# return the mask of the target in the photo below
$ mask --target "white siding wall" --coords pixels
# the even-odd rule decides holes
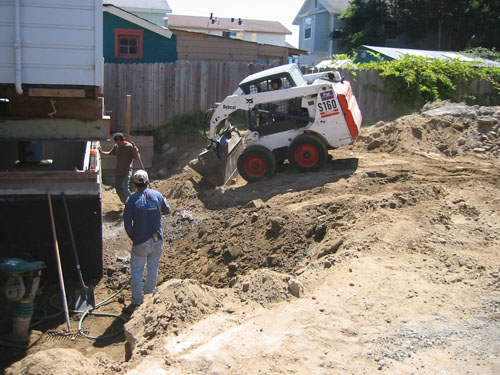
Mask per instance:
[[[130,11],[140,17],[145,19],[153,23],[163,27],[167,27],[167,24],[164,18],[166,15],[167,17],[166,13],[150,12]]]
[[[32,0],[28,1],[22,0],[21,5],[22,78],[22,83],[29,84],[47,84],[103,86],[102,28],[102,0]],[[15,0],[0,0],[0,83],[15,83]]]
[[[275,34],[257,33],[256,34],[256,41],[257,43],[261,43],[282,46],[286,46],[286,38],[285,34],[281,34],[279,35]],[[252,38],[252,34],[254,33],[248,32],[245,33],[245,37],[244,39],[248,41],[253,41]]]

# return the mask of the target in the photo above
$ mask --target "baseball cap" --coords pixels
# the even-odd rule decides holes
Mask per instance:
[[[140,184],[144,184],[148,182],[149,181],[147,172],[143,170],[138,170],[134,173],[133,177],[133,181],[136,183]]]

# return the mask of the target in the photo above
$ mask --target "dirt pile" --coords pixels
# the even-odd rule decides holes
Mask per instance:
[[[468,107],[461,104],[440,103],[427,106],[422,112],[363,129],[357,143],[331,152],[326,166],[318,173],[297,173],[288,163],[281,166],[274,178],[249,185],[239,178],[232,185],[214,189],[188,168],[168,179],[153,181],[153,187],[165,194],[174,212],[163,221],[168,240],[160,266],[159,286],[126,324],[129,353],[124,353],[125,334],[114,340],[93,342],[77,340],[62,345],[41,340],[29,353],[41,353],[57,345],[78,350],[106,375],[118,372],[128,374],[273,373],[356,374],[373,372],[435,374],[496,374],[500,365],[500,256],[500,161],[498,157],[500,107]],[[128,279],[128,250],[131,242],[124,236],[120,208],[108,203],[116,197],[111,189],[103,192],[106,222],[104,237],[105,277],[96,290],[101,298],[117,290]],[[119,313],[131,296],[128,288],[122,296],[103,306],[106,312]],[[111,323],[92,320],[93,324],[105,331]],[[96,361],[95,353],[104,352],[110,357]]]
[[[169,333],[178,334],[179,330],[215,311],[222,306],[223,292],[200,284],[192,280],[170,280],[159,287],[153,295],[148,296],[143,304],[137,309],[132,318],[125,326],[125,334],[132,354],[147,355],[149,341],[153,338],[157,339]]]
[[[62,375],[84,375],[91,374],[100,375],[105,374],[107,370],[115,371],[119,371],[119,366],[112,365],[109,359],[104,354],[99,354],[90,359],[86,357],[81,353],[74,349],[55,348],[44,351],[41,351],[33,354],[16,363],[5,371],[5,375],[51,375],[55,374]]]
[[[447,103],[435,103],[425,106],[420,113],[402,117],[393,122],[387,123],[380,122],[371,128],[363,131],[355,145],[355,149],[373,152],[404,153],[439,153],[450,157],[471,153],[482,155],[488,154],[498,157],[500,150],[500,107],[472,107],[464,105]]]

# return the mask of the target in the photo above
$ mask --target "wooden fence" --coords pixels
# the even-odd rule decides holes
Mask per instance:
[[[411,110],[403,108],[400,105],[396,105],[386,94],[384,81],[376,71],[358,71],[354,79],[348,71],[341,71],[341,73],[347,80],[351,82],[352,88],[362,113],[364,126],[371,125],[379,121],[391,121],[403,115],[409,114]],[[483,80],[475,79],[468,88],[467,90],[463,87],[457,89],[455,101],[464,101],[467,93],[474,95],[478,100],[479,104],[486,104],[481,102],[481,98],[496,94],[493,86],[490,82]],[[402,103],[406,104],[408,108],[414,108],[414,103],[404,102],[404,97]]]
[[[111,131],[125,130],[126,96],[129,93],[132,97],[130,131],[148,132],[159,128],[175,116],[198,110],[205,111],[234,91],[242,79],[249,75],[264,69],[262,65],[237,62],[193,61],[180,61],[173,63],[133,64],[105,64],[104,75],[104,91],[106,114],[111,116]]]
[[[266,66],[238,62],[192,61],[180,61],[173,63],[133,64],[105,64],[104,77],[105,82],[104,91],[106,113],[111,116],[111,131],[125,130],[126,94],[132,95],[131,121],[130,130],[136,132],[148,132],[159,128],[175,116],[198,110],[205,111],[215,103],[221,101],[235,90],[241,80],[250,74],[263,70]],[[384,83],[376,71],[359,71],[355,79],[345,72],[346,79],[350,81],[363,115],[363,125],[370,125],[380,120],[390,121],[406,113],[388,99],[385,94]],[[479,97],[495,92],[492,85],[485,81],[475,81],[471,87],[472,93]],[[464,95],[462,89],[459,97]]]

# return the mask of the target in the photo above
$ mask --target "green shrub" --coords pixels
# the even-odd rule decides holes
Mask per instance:
[[[195,111],[193,112],[176,116],[154,132],[154,144],[156,149],[167,142],[168,137],[174,134],[180,134],[195,137],[204,137],[204,113],[200,111]]]
[[[395,103],[404,108],[413,110],[421,108],[425,103],[439,100],[466,101],[470,104],[481,104],[492,105],[500,102],[500,68],[487,66],[479,66],[474,62],[466,62],[455,59],[442,60],[426,58],[421,56],[406,55],[402,60],[380,61],[357,64],[358,70],[371,70],[378,71],[385,84],[384,92]],[[472,95],[470,88],[473,79],[479,79],[489,81],[495,89],[495,93],[487,97],[479,98]]]

